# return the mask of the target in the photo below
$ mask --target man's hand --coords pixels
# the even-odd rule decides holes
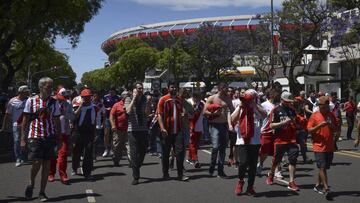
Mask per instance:
[[[168,133],[166,129],[161,129],[161,133],[163,137],[169,136],[168,135]]]
[[[235,132],[234,131],[234,129],[232,125],[229,125],[229,131]]]
[[[325,121],[324,121],[318,125],[320,126],[318,127],[323,127],[327,125],[329,125],[329,123]]]
[[[112,132],[115,132],[117,130],[115,126],[112,126],[111,128]]]

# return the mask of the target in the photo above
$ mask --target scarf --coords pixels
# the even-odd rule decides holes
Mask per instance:
[[[240,108],[240,112],[239,125],[241,137],[243,138],[245,144],[249,144],[251,140],[251,139],[254,135],[254,110],[246,105],[241,105]]]

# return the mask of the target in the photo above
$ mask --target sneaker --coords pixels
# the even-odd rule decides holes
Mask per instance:
[[[169,180],[170,178],[169,173],[164,173],[163,176],[164,181],[165,180]]]
[[[55,180],[53,175],[49,175],[48,178],[48,182],[54,182]]]
[[[253,186],[248,186],[246,193],[247,195],[252,196],[256,196],[256,193]]]
[[[331,193],[329,189],[328,189],[324,191],[324,195],[327,201],[328,200],[332,200],[332,198]]]
[[[138,179],[134,179],[131,184],[134,185],[138,185],[139,183]]]
[[[212,176],[213,176],[214,172],[215,169],[212,167],[210,167],[209,170],[209,175]]]
[[[109,156],[109,150],[107,149],[105,149],[104,154],[103,152],[102,157],[106,157]]]
[[[320,187],[321,186],[317,186],[315,185],[313,189],[314,191],[318,193],[323,195],[324,193],[325,192],[321,190]]]
[[[178,179],[179,181],[183,181],[184,182],[189,180],[190,178],[188,176],[182,175],[183,176],[179,176]]]
[[[201,164],[197,161],[196,160],[194,167],[197,168],[201,168]]]
[[[256,173],[257,176],[261,177],[262,173],[262,167],[259,163],[257,166]]]
[[[78,175],[78,174],[77,170],[72,170],[71,174],[72,176],[77,175]]]
[[[39,192],[39,197],[38,197],[41,202],[45,202],[49,199],[48,198],[44,192],[40,193]]]
[[[33,192],[33,186],[32,185],[28,185],[26,188],[25,193],[25,198],[29,200],[30,199],[32,198]]]
[[[269,185],[273,185],[273,181],[274,177],[272,174],[268,173],[268,177],[266,179],[266,184]]]
[[[189,164],[194,165],[195,163],[195,161],[188,159],[185,161]]]
[[[293,182],[289,182],[289,184],[287,188],[294,191],[299,191],[299,187],[296,185],[295,181],[291,181]]]
[[[216,177],[219,177],[223,179],[227,179],[229,177],[222,171],[220,172],[218,172],[218,176]]]
[[[69,179],[67,178],[63,178],[65,179],[61,179],[61,183],[65,185],[70,185]]]
[[[149,154],[151,155],[149,156],[157,156],[159,155],[155,152],[153,152]]]
[[[278,179],[283,179],[282,172],[281,171],[277,171],[276,173],[275,171],[274,177]]]
[[[21,166],[22,163],[20,159],[17,159],[15,165],[15,167],[17,167]]]
[[[243,180],[239,180],[235,188],[235,193],[236,195],[240,195],[242,193],[244,182]]]

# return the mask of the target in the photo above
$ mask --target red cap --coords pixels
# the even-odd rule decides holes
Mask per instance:
[[[83,97],[92,96],[91,90],[89,89],[85,89],[81,91],[80,96]]]
[[[64,101],[66,100],[65,96],[67,96],[66,89],[64,87],[60,86],[57,91],[55,99]]]

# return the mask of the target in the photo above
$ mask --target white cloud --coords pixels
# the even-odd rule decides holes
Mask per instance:
[[[177,10],[195,10],[204,9],[212,7],[226,7],[230,6],[241,7],[249,7],[253,8],[262,7],[266,6],[266,7],[270,6],[270,0],[130,0],[137,3],[147,5],[153,5],[166,6],[172,9]],[[274,6],[280,6],[280,5],[283,0],[274,0]]]

